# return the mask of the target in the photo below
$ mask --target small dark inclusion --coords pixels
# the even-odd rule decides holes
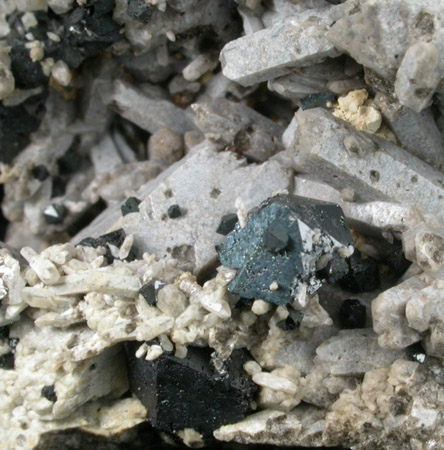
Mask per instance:
[[[227,235],[232,231],[233,231],[235,226],[238,222],[238,218],[237,214],[233,213],[231,213],[223,216],[219,225],[217,229],[216,228],[216,233],[226,236]]]
[[[339,315],[340,320],[342,328],[350,329],[357,328],[364,328],[366,323],[366,307],[357,299],[345,299],[340,308]]]
[[[180,217],[182,214],[181,208],[177,204],[173,204],[175,205],[172,205],[168,208],[167,213],[169,218],[174,219]]]
[[[56,396],[54,385],[47,385],[43,387],[41,391],[41,395],[51,402],[56,402],[57,400],[57,394]]]
[[[380,287],[380,278],[378,262],[373,258],[368,256],[364,258],[358,250],[355,250],[353,254],[347,260],[349,267],[349,271],[339,282],[340,285],[344,290],[355,293],[370,292]]]
[[[67,210],[64,205],[58,204],[52,204],[47,207],[44,211],[43,215],[46,222],[46,223],[55,225],[63,223],[64,220],[67,214]],[[49,212],[49,207],[51,210],[51,212]],[[55,212],[55,215],[52,213]]]
[[[124,216],[130,213],[140,212],[139,211],[139,205],[141,202],[138,198],[134,197],[130,197],[125,200],[125,201],[121,206],[121,210],[122,216]]]

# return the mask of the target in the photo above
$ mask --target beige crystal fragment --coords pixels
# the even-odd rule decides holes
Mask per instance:
[[[185,428],[184,430],[180,430],[177,434],[182,439],[184,444],[189,447],[194,448],[200,448],[204,446],[205,444],[202,435],[197,431],[191,428]]]
[[[72,80],[72,74],[69,68],[65,62],[59,59],[53,66],[51,70],[51,74],[55,81],[59,84],[64,87],[68,86]]]
[[[367,449],[370,441],[373,446],[394,450],[398,450],[403,443],[407,443],[406,448],[425,448],[423,442],[434,442],[439,449],[442,445],[441,435],[442,425],[436,413],[442,409],[444,390],[432,371],[422,370],[420,364],[411,361],[397,360],[389,368],[377,369],[366,372],[362,384],[355,389],[343,392],[327,414],[323,439],[324,445],[330,445],[339,441],[348,446],[360,449]],[[418,442],[419,447],[414,446],[409,447],[413,440]],[[421,439],[417,440],[419,433],[421,433]],[[362,440],[365,435],[366,441]]]
[[[297,385],[289,379],[278,376],[271,373],[261,372],[254,374],[252,378],[255,383],[261,386],[277,391],[282,391],[286,393],[293,394],[297,394]]]
[[[262,370],[261,366],[256,362],[254,361],[248,361],[243,365],[243,369],[251,376],[261,372]]]
[[[154,133],[149,139],[148,144],[148,149],[149,159],[152,160],[159,161],[167,165],[170,165],[179,160],[183,156],[184,150],[184,142],[182,136],[167,128],[161,128]]]
[[[178,289],[175,285],[171,285],[169,284],[160,289],[157,295],[157,301],[156,305],[162,312],[171,317],[175,318],[181,315],[186,309],[188,305],[188,300],[185,294]]]
[[[101,436],[108,437],[121,434],[124,431],[132,428],[145,421],[147,416],[147,411],[146,409],[137,398],[126,398],[107,405],[107,404],[102,405],[97,411],[98,415],[97,421],[90,421],[90,424],[82,427],[83,430]]]
[[[422,222],[410,228],[403,233],[403,245],[405,253],[407,259],[418,264],[425,271],[429,270],[436,271],[440,269],[444,263],[444,228],[430,226]]]
[[[184,78],[188,81],[195,81],[197,80],[208,71],[212,71],[218,64],[218,59],[214,55],[206,54],[200,54],[185,67],[182,72]]]
[[[27,260],[30,266],[35,272],[42,281],[48,284],[53,284],[58,282],[60,278],[60,274],[56,266],[52,262],[47,259],[40,256],[34,250],[29,247],[24,247],[21,251],[21,255]]]
[[[425,283],[417,277],[412,277],[399,285],[385,291],[373,300],[372,305],[373,329],[379,335],[378,343],[382,348],[389,349],[401,349],[421,340],[421,334],[409,326],[405,313],[405,309],[408,302],[413,297],[420,291],[426,287]]]
[[[47,0],[48,2],[48,6],[57,14],[63,14],[67,12],[72,8],[74,4],[74,0]]]
[[[59,281],[56,285],[52,285],[50,289],[56,295],[71,295],[84,294],[90,292],[99,292],[112,295],[118,295],[125,297],[135,298],[138,294],[141,287],[141,282],[136,276],[121,275],[113,272],[106,268],[102,269],[89,270],[82,273],[75,273],[61,277]]]
[[[347,95],[338,98],[338,103],[333,112],[334,116],[351,123],[356,129],[370,133],[376,133],[380,128],[382,121],[381,113],[379,111],[371,102],[368,102],[368,92],[364,89],[349,92]]]
[[[370,370],[382,367],[389,367],[392,362],[403,356],[403,352],[399,351],[392,351],[379,347],[377,340],[378,336],[370,329],[357,329],[355,330],[341,330],[337,335],[330,338],[323,342],[316,350],[316,359],[333,375],[340,375],[351,376],[363,374]]]
[[[218,440],[227,441],[233,441],[244,444],[263,444],[285,446],[314,446],[318,447],[322,445],[322,435],[324,428],[325,411],[310,405],[301,404],[288,413],[267,409],[251,415],[238,423],[226,425],[214,431],[214,435]]]
[[[271,310],[272,309],[272,305],[268,302],[266,302],[263,300],[258,299],[253,302],[252,309],[251,309],[253,313],[257,315],[261,315],[265,314]]]

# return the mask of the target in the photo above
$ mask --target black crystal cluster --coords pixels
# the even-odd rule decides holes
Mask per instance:
[[[28,29],[23,24],[23,12],[14,12],[8,18],[8,23],[11,31],[8,35],[8,45],[10,46],[11,70],[14,76],[16,88],[25,90],[32,89],[37,89],[36,93],[17,106],[8,106],[0,105],[0,162],[9,163],[30,141],[30,134],[38,129],[42,120],[45,110],[45,103],[48,93],[48,78],[43,69],[41,61],[32,59],[29,50],[26,46],[28,42],[26,35],[32,34],[35,40],[40,42],[43,48],[45,58],[52,58],[56,61],[62,60],[72,69],[77,69],[85,59],[99,55],[108,47],[121,38],[120,27],[112,18],[115,0],[86,0],[83,4],[76,7],[64,15],[55,15],[50,8],[47,12],[37,11],[35,15],[38,24]]]
[[[213,430],[225,424],[241,420],[250,409],[250,405],[257,388],[242,368],[243,364],[251,358],[246,350],[235,350],[229,358],[224,362],[222,367],[213,363],[211,349],[194,347],[189,346],[187,356],[182,359],[165,353],[153,361],[147,361],[142,358],[136,358],[135,353],[140,343],[133,342],[125,344],[128,357],[128,365],[131,390],[141,401],[148,410],[150,423],[158,430],[170,433],[188,428],[194,429],[207,438],[211,436]]]
[[[88,237],[81,240],[77,245],[96,248],[101,247],[106,248],[105,258],[110,265],[114,259],[108,244],[112,245],[118,248],[120,248],[125,240],[126,234],[123,229],[119,229],[100,236],[96,238]],[[134,245],[131,249],[127,258],[126,258],[129,262],[137,258],[137,251]]]

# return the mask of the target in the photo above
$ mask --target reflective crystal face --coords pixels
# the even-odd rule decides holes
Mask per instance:
[[[279,195],[266,200],[256,209],[250,212],[247,225],[242,229],[238,223],[233,232],[229,234],[225,242],[218,247],[219,258],[222,264],[239,270],[236,277],[228,286],[231,292],[247,298],[259,298],[277,304],[286,304],[291,302],[301,289],[305,288],[312,292],[321,286],[321,281],[316,275],[319,265],[328,261],[340,248],[347,249],[342,256],[347,256],[353,240],[341,209],[338,205],[291,195]]]

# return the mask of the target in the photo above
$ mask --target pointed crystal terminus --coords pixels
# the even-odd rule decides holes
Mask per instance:
[[[238,223],[223,244],[218,246],[219,259],[223,265],[238,270],[236,277],[229,285],[229,291],[247,298],[258,298],[280,305],[290,303],[301,288],[305,287],[314,291],[322,284],[316,274],[322,261],[326,263],[329,258],[344,258],[350,255],[353,251],[351,234],[343,213],[338,205],[308,198],[282,194],[268,199],[258,207],[249,212],[248,220],[244,229]],[[341,248],[346,251],[338,252]]]

